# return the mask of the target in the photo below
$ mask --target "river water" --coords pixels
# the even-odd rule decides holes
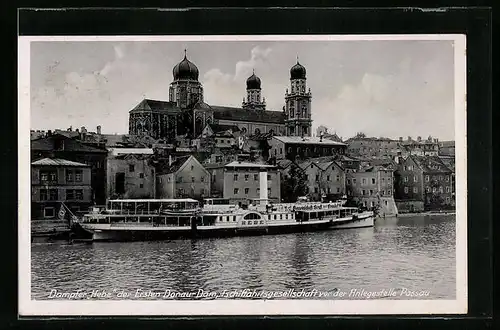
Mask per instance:
[[[33,243],[31,250],[32,299],[176,299],[257,298],[265,292],[278,292],[264,297],[281,299],[302,297],[308,299],[364,299],[372,297],[390,299],[455,299],[455,216],[417,216],[382,219],[377,220],[375,227],[282,235],[192,240],[180,240],[149,242],[74,244],[58,243]]]

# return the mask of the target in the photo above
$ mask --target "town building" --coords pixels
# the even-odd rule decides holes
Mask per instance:
[[[269,152],[269,157],[272,157],[276,159],[285,159],[295,160],[306,159],[312,157],[317,157],[341,155],[345,153],[347,145],[343,143],[334,141],[320,137],[310,137],[288,136],[273,136],[268,142],[270,147]]]
[[[58,213],[63,203],[73,214],[86,211],[93,204],[91,182],[91,167],[86,164],[58,158],[42,158],[31,163],[31,217],[33,220],[54,219],[59,219]]]
[[[403,141],[402,137],[399,138],[399,142],[403,148],[402,149],[402,155],[405,156],[411,155],[420,156],[438,156],[439,152],[439,140],[430,136],[426,139],[422,139],[419,135],[415,141],[411,136],[408,136],[407,140]]]
[[[455,141],[442,141],[440,142],[439,143],[439,156],[445,156],[454,157],[455,155]]]
[[[388,138],[380,137],[366,137],[363,133],[359,133],[354,137],[349,139],[345,142],[348,144],[347,151],[346,151],[348,155],[358,158],[389,158],[394,157],[401,153],[402,147],[400,141],[394,140]]]
[[[362,205],[367,208],[378,208],[378,214],[382,216],[398,215],[397,207],[394,198],[394,177],[393,175],[394,169],[392,168],[379,165],[374,166],[363,166],[358,169],[346,173],[346,183],[347,197],[357,203]]]
[[[237,126],[242,133],[256,134],[261,133],[268,133],[279,135],[302,135],[309,136],[311,132],[311,96],[310,91],[306,91],[306,72],[304,67],[298,63],[291,68],[290,73],[291,93],[286,92],[285,99],[286,104],[283,111],[272,111],[266,110],[265,101],[262,96],[261,80],[253,73],[247,80],[246,98],[240,108],[215,105],[209,105],[204,102],[203,86],[199,81],[199,71],[195,64],[188,60],[185,53],[184,59],[173,68],[173,80],[170,85],[169,96],[169,101],[145,99],[129,112],[129,135],[149,136],[155,139],[163,139],[168,142],[180,135],[189,136],[193,139],[199,136],[207,125],[213,124]]]
[[[267,172],[267,185],[268,189],[267,196],[270,201],[277,202],[281,202],[281,188],[280,173],[277,167],[272,165],[235,161],[224,166],[224,174],[222,178],[218,175],[215,180],[223,180],[223,198],[242,204],[247,204],[249,199],[255,199],[260,198],[260,172]],[[220,188],[220,182],[216,184]]]
[[[32,162],[42,158],[57,158],[90,165],[91,171],[92,199],[98,205],[105,205],[106,164],[107,152],[106,150],[87,145],[77,140],[58,134],[53,134],[49,131],[46,137],[31,141],[31,158]]]
[[[401,160],[395,173],[395,196],[398,202],[399,210],[420,211],[422,207],[426,209],[437,209],[453,205],[452,198],[452,172],[443,162],[438,156],[419,156],[411,155],[406,158]]]
[[[308,195],[311,200],[319,201],[324,199],[331,200],[337,200],[346,194],[346,181],[345,172],[341,165],[335,161],[330,159],[313,159],[305,160],[297,163],[299,167],[303,170],[306,175],[306,179],[308,188]]]
[[[120,198],[131,199],[135,198],[144,199],[152,199],[156,197],[156,173],[155,166],[153,162],[152,155],[148,153],[139,153],[140,150],[129,150],[131,153],[121,153],[108,157],[106,164],[107,181],[106,182],[106,195],[107,199],[116,199]]]
[[[164,198],[168,199],[175,198],[185,198],[187,197],[201,200],[210,196],[211,186],[210,173],[204,167],[193,155],[189,156],[183,156],[169,162],[169,164],[163,168],[159,168],[156,180],[158,198]]]

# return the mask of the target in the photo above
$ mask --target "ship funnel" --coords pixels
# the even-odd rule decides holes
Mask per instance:
[[[261,205],[267,205],[268,197],[268,189],[267,172],[263,171],[261,171],[260,174],[260,197],[259,195]]]

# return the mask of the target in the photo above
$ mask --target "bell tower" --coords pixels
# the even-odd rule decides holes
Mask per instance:
[[[297,57],[297,63],[290,69],[290,92],[287,88],[285,95],[285,116],[286,136],[306,136],[310,137],[312,134],[311,103],[312,96],[309,88],[306,92],[306,68],[300,64]]]
[[[265,99],[262,99],[261,91],[261,82],[260,78],[256,76],[254,70],[252,74],[246,81],[247,89],[247,95],[246,99],[247,100],[243,99],[242,106],[243,109],[260,110],[265,110],[266,106]]]

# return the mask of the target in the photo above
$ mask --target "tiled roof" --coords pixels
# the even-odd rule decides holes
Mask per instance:
[[[177,105],[175,102],[162,101],[158,100],[144,99],[138,105],[133,108],[130,112],[148,111],[161,112],[168,112],[177,113],[181,111],[181,110]]]
[[[42,166],[63,166],[88,167],[89,165],[77,162],[67,160],[63,159],[53,158],[44,158],[35,161],[31,163],[31,165]]]
[[[169,164],[164,162],[158,171],[159,174],[163,174],[174,173],[178,171],[187,160],[191,157],[193,156],[189,155],[186,155],[188,156],[182,156],[178,157],[169,165],[167,165]]]
[[[220,120],[246,121],[251,122],[260,122],[278,124],[284,124],[285,118],[285,114],[281,111],[254,110],[222,106],[216,106],[212,105],[211,108],[214,112],[214,118]]]
[[[61,135],[56,134],[51,136],[31,141],[31,151],[70,151],[74,152],[97,153],[107,153],[107,151],[105,150],[89,146],[74,139],[69,138]],[[62,142],[61,149],[56,149],[57,140]]]
[[[415,156],[413,155],[408,157],[414,160],[417,165],[425,172],[429,172],[448,173],[452,171],[443,163],[443,161],[437,156]]]
[[[455,158],[453,157],[447,157],[439,156],[440,160],[452,171],[455,172]]]
[[[282,169],[284,169],[291,165],[292,163],[292,161],[288,159],[281,159],[276,162],[276,165]]]
[[[339,142],[327,139],[321,139],[318,137],[305,137],[303,138],[299,136],[274,136],[273,138],[285,143],[304,144],[310,144],[327,145],[331,145],[346,146],[346,144],[344,143]]]

